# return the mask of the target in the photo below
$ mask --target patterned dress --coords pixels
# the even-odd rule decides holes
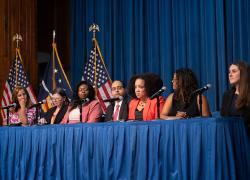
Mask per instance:
[[[36,109],[34,108],[30,108],[32,109],[27,109],[26,111],[27,121],[29,125],[32,125],[34,120],[36,117]],[[9,123],[12,124],[16,124],[21,123],[20,119],[19,118],[18,112],[14,112],[10,113],[9,119]]]

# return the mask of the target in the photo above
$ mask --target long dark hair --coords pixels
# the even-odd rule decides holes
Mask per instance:
[[[229,66],[234,65],[235,65],[239,68],[240,72],[239,90],[239,95],[236,101],[236,108],[238,109],[242,107],[248,105],[246,106],[250,105],[250,68],[248,64],[246,62],[242,61],[238,61],[238,62],[233,63]]]
[[[87,98],[89,98],[89,102],[90,102],[95,99],[95,91],[92,85],[91,85],[86,81],[81,81],[81,82],[77,84],[77,87],[74,93],[72,103],[71,101],[71,106],[70,111],[75,108],[79,105],[80,105],[80,100],[81,100],[78,95],[79,87],[82,85],[86,85],[88,87],[89,93]]]
[[[174,99],[178,101],[182,101],[184,104],[188,104],[190,102],[191,98],[191,93],[198,88],[198,82],[196,77],[192,70],[188,68],[180,68],[175,71],[175,73],[177,80],[177,88],[175,91],[174,95]]]

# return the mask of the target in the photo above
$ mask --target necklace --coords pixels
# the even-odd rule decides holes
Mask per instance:
[[[144,108],[144,107],[146,103],[145,101],[140,101],[139,104],[140,107]]]

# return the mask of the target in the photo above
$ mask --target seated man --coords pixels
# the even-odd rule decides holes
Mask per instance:
[[[118,80],[114,80],[111,87],[112,91],[112,94],[113,98],[123,97],[117,100],[118,101],[113,102],[108,106],[107,111],[105,118],[105,121],[113,121],[122,120],[126,121],[128,118],[128,98],[126,95],[126,91],[123,85],[123,82],[122,82]]]

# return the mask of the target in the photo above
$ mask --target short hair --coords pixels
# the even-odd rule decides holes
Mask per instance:
[[[56,88],[52,91],[52,94],[58,94],[64,98],[65,98],[65,103],[68,104],[69,102],[69,100],[66,93],[64,89],[60,87]]]
[[[121,83],[124,89],[125,87],[126,89],[126,83],[125,85],[124,81],[120,80],[114,80],[113,79],[112,84],[116,81],[121,82]]]

